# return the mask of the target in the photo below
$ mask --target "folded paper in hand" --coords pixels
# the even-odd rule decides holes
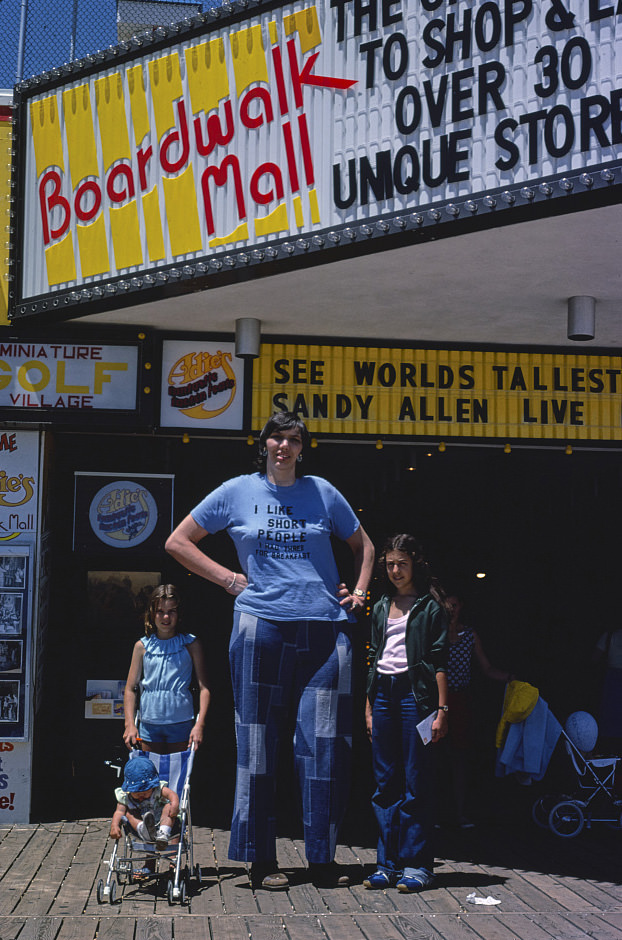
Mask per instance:
[[[432,725],[436,717],[437,713],[436,711],[429,715],[416,725],[417,730],[425,746],[432,741]]]

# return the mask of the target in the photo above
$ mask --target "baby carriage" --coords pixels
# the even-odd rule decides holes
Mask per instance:
[[[622,828],[622,801],[615,792],[615,778],[619,757],[590,757],[598,738],[598,725],[592,714],[578,710],[570,715],[561,734],[576,777],[576,787],[570,794],[543,795],[535,802],[532,809],[532,816],[537,825],[551,830],[555,835],[565,838],[577,837],[584,827],[590,829],[593,823],[605,823],[615,828]]]
[[[115,904],[117,885],[132,884],[147,873],[147,878],[159,876],[161,863],[168,863],[170,874],[167,884],[166,895],[170,905],[176,903],[185,904],[190,885],[190,877],[194,876],[198,885],[202,882],[200,865],[194,865],[192,831],[190,808],[190,782],[195,750],[193,746],[182,752],[163,754],[149,752],[149,757],[156,767],[160,780],[167,780],[169,788],[181,795],[178,816],[179,831],[173,830],[173,838],[179,842],[171,842],[165,850],[158,852],[154,842],[142,842],[130,826],[125,822],[122,839],[115,841],[108,863],[108,872],[106,880],[99,880],[97,887],[97,899],[100,904],[108,901]],[[143,752],[136,750],[130,753],[130,760]],[[122,767],[108,762],[120,775]]]

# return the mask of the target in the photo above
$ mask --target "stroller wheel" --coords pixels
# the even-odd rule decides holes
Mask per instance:
[[[104,893],[104,882],[100,879],[97,885],[97,900],[99,904],[103,904],[105,900]]]
[[[563,801],[556,804],[550,811],[548,822],[553,833],[561,837],[570,838],[577,836],[582,830],[584,826],[585,820],[583,812],[580,806],[576,803],[572,801]]]
[[[168,881],[167,890],[167,896],[168,904],[172,906],[174,903],[174,888],[173,881],[172,879]]]
[[[548,828],[550,811],[558,801],[558,796],[544,795],[536,800],[532,807],[532,819],[535,824],[542,828]]]
[[[110,891],[109,900],[110,904],[114,904],[116,900],[116,882],[112,879],[110,886]]]

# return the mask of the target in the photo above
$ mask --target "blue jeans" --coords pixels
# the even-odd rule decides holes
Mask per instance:
[[[352,712],[351,693],[351,643],[349,622],[271,621],[236,611],[229,650],[234,698],[237,748],[237,770],[235,800],[229,851],[229,858],[248,861],[269,861],[276,858],[276,777],[279,743],[290,715],[295,716],[294,754],[301,792],[306,858],[311,863],[330,862],[334,857],[338,827],[344,813],[349,792]]]
[[[423,717],[419,712],[407,674],[385,676],[378,674],[372,706],[373,722],[372,751],[376,790],[371,802],[380,828],[377,855],[378,868],[394,873],[400,873],[406,868],[422,869],[431,874],[433,870],[433,853],[431,843],[431,835],[433,824],[433,775],[431,745],[424,745],[415,726]]]

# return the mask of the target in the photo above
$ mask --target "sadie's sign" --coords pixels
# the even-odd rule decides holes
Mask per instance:
[[[243,19],[238,15],[216,28],[195,24],[176,43],[142,40],[140,56],[111,54],[101,67],[90,65],[68,83],[59,78],[21,88],[18,98],[20,140],[16,166],[24,199],[16,255],[13,316],[41,315],[68,316],[156,297],[159,289],[186,291],[272,262],[333,249],[374,238],[386,239],[428,222],[428,210],[444,205],[449,211],[433,215],[434,223],[488,211],[493,203],[468,204],[468,199],[513,187],[498,210],[522,199],[524,205],[575,190],[530,189],[536,182],[618,165],[622,143],[622,11],[614,3],[516,0],[474,3],[470,0],[320,0],[269,6]],[[582,189],[605,185],[599,172]]]

